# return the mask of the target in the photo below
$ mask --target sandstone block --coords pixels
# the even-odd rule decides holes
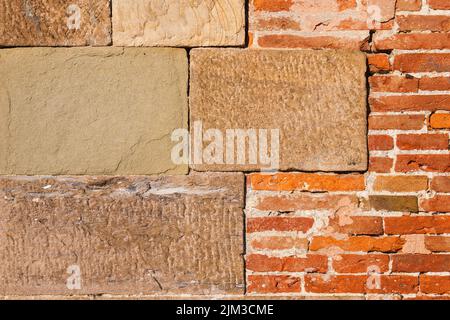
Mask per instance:
[[[170,0],[145,0],[133,1],[117,0],[112,2],[113,40],[115,45],[122,46],[224,46],[243,45],[245,38],[245,9],[244,0],[199,0],[195,1],[185,0],[174,1]]]
[[[190,116],[193,159],[192,168],[202,171],[208,170],[232,171],[265,169],[268,163],[262,155],[276,155],[276,130],[279,130],[279,169],[284,170],[292,169],[304,171],[362,171],[367,169],[366,71],[365,55],[359,52],[326,50],[322,51],[301,50],[297,51],[277,50],[207,49],[195,49],[191,51]],[[218,154],[211,145],[226,145],[228,140],[227,129],[234,129],[234,134],[247,133],[245,145],[236,138],[234,143],[234,154],[223,147],[224,154]],[[244,149],[245,160],[238,153]],[[200,146],[194,144],[200,139]],[[256,130],[257,138],[252,136]],[[251,134],[246,130],[255,130]]]
[[[0,179],[0,295],[85,294],[144,294],[149,295],[164,294],[243,294],[244,287],[243,242],[243,212],[244,176],[238,172],[165,177],[60,177],[56,178],[6,177]]]
[[[186,52],[180,49],[100,48],[32,48],[28,49],[4,49],[0,53],[0,131],[2,138],[0,142],[0,174],[36,175],[87,174],[111,175],[118,174],[186,174],[187,165],[174,165],[171,159],[171,133],[175,128],[187,128],[187,88],[188,70]]]
[[[0,0],[0,46],[82,46],[87,45],[96,46],[109,45],[111,40],[110,0],[74,0],[70,1],[52,0]]]

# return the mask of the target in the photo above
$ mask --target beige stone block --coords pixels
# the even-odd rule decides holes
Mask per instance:
[[[279,167],[274,169],[312,171],[362,171],[367,169],[367,159],[366,62],[364,53],[351,51],[274,50],[218,49],[193,49],[191,53],[190,112],[191,140],[196,141],[199,148],[192,142],[192,168],[202,171],[206,170],[233,171],[266,169],[272,166],[260,155],[266,153],[259,143],[267,141],[269,151],[278,144],[272,142],[272,137],[276,137],[275,130],[279,130]],[[234,138],[234,154],[226,150],[227,129],[255,130],[257,140],[247,140],[245,145]],[[214,151],[217,145],[222,145],[223,154]],[[245,159],[238,159],[238,153],[244,151]],[[218,129],[218,135],[211,133],[209,129]],[[201,123],[202,128],[195,128],[195,123]],[[266,135],[261,129],[268,129]],[[252,153],[257,160],[251,158]]]
[[[0,179],[0,294],[6,296],[111,294],[136,295],[164,295],[191,294],[195,295],[244,294],[243,226],[244,177],[242,173],[208,174],[183,176],[161,177],[48,177],[44,178],[24,177],[5,177]]]
[[[0,143],[0,174],[49,175],[78,175],[83,174],[118,175],[187,174],[187,165],[175,165],[171,159],[171,134],[174,129],[187,127],[187,90],[188,68],[186,51],[181,49],[103,48],[29,48],[25,49],[6,49],[0,51],[0,129],[1,137]]]
[[[111,33],[110,0],[73,0],[69,1],[57,0],[0,0],[0,45],[5,46],[82,46],[86,45],[97,46],[108,45],[111,41]]]
[[[235,46],[244,45],[245,37],[245,7],[244,0],[180,0],[176,1],[170,0],[137,0],[133,1],[121,0],[112,1],[113,43],[118,46]]]

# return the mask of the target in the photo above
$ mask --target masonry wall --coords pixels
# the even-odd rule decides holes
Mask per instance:
[[[119,0],[77,1],[68,7],[60,1],[0,1],[0,101],[0,152],[0,259],[0,293],[3,298],[31,297],[98,298],[124,297],[137,298],[259,297],[313,299],[445,299],[450,297],[450,1],[444,0],[229,0],[173,3],[161,0],[142,6]],[[194,124],[201,119],[205,129],[254,128],[281,129],[280,164],[278,172],[261,170],[260,164],[173,163],[174,129],[196,133]]]

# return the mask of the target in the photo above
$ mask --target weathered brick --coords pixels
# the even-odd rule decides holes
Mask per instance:
[[[187,173],[187,165],[175,165],[171,158],[172,141],[170,136],[175,129],[187,128],[187,97],[188,65],[186,53],[183,49],[121,48],[29,48],[23,49],[5,49],[0,51],[0,112],[0,132],[5,139],[0,140],[0,174],[54,175],[69,174],[78,175],[93,174],[118,175],[181,174]]]
[[[450,10],[450,3],[446,0],[428,0],[428,3],[431,8],[437,10]]]
[[[369,115],[369,129],[372,130],[418,130],[424,127],[425,121],[425,115]]]
[[[393,166],[393,160],[392,158],[384,157],[370,157],[369,160],[369,171],[373,172],[382,173],[386,173],[390,172]]]
[[[427,31],[427,30],[436,32],[441,31],[450,31],[450,17],[443,15],[405,15],[403,16],[401,15],[396,17],[396,21],[399,26],[399,31]]]
[[[373,187],[375,192],[376,191],[404,192],[415,192],[425,190],[427,190],[428,186],[428,180],[427,176],[404,176],[377,176]]]
[[[370,70],[370,71],[375,73],[380,72],[386,72],[391,70],[391,67],[389,59],[389,55],[382,53],[380,54],[368,54],[367,57]]]
[[[371,89],[371,91],[376,92],[418,92],[419,79],[413,77],[409,78],[400,76],[382,76],[376,75],[378,76],[373,76],[369,78],[369,82]]]
[[[393,149],[394,145],[394,142],[392,137],[388,135],[374,135],[372,134],[368,136],[368,146],[370,151],[385,150],[389,150]]]
[[[397,136],[397,146],[402,150],[448,150],[449,146],[449,138],[448,134],[401,134]]]
[[[435,113],[430,116],[430,124],[431,128],[436,129],[450,129],[450,113]]]
[[[352,174],[352,175],[321,174],[305,173],[288,173],[264,174],[255,173],[250,175],[249,177],[251,184],[252,190],[285,191],[293,191],[297,190],[306,191],[362,191],[365,189],[365,180],[363,175]]]
[[[433,252],[450,252],[450,237],[444,236],[427,236],[425,239],[425,244],[427,249]]]
[[[292,276],[286,275],[279,275],[275,276],[269,275],[248,275],[248,292],[251,293],[300,293],[301,285],[301,281],[299,277]]]
[[[374,266],[378,267],[380,272],[387,272],[389,269],[389,255],[377,254],[367,254],[363,255],[351,254],[344,254],[333,257],[332,265],[334,270],[338,273],[366,273]]]
[[[450,193],[450,176],[436,176],[432,178],[431,185],[431,190],[438,192]]]
[[[422,293],[435,294],[450,294],[450,276],[442,276],[432,275],[420,274],[420,290]]]
[[[361,216],[347,216],[349,215],[342,216],[338,215],[334,217],[330,217],[329,221],[329,225],[335,232],[340,233],[354,235],[379,235],[383,234],[383,222],[381,217]]]
[[[266,236],[264,237],[260,237],[250,240],[249,240],[251,248],[258,250],[287,250],[292,249],[301,250],[305,250],[308,248],[309,242],[306,238],[291,237],[285,236]]]
[[[256,12],[257,11],[279,12],[282,11],[289,11],[293,4],[294,4],[294,0],[251,0],[252,4]]]
[[[431,212],[450,212],[450,195],[437,195],[432,198],[428,199],[423,199],[420,204],[420,206],[424,211]]]
[[[275,34],[273,35],[265,35],[258,38],[258,45],[264,48],[297,48],[320,49],[338,49],[361,50],[367,47],[368,34],[358,35],[354,37],[336,36],[323,35],[309,36],[282,34]]]
[[[348,239],[338,239],[327,236],[315,236],[311,241],[309,249],[311,251],[318,251],[322,249],[327,249],[335,247],[342,249],[344,251],[352,251],[375,252],[384,252],[388,253],[397,252],[401,250],[405,241],[399,237],[372,237],[368,236],[348,237]]]
[[[265,196],[260,198],[256,208],[260,210],[271,211],[284,211],[307,210],[321,210],[334,209],[346,203],[349,206],[353,206],[356,210],[358,203],[358,198],[353,195],[337,195],[319,194],[315,195],[309,194],[297,194],[299,195],[285,196]]]
[[[390,211],[413,212],[419,212],[418,205],[418,200],[416,196],[396,196],[374,195],[369,195],[369,204],[372,209],[379,211]]]
[[[251,254],[246,257],[246,269],[257,272],[306,272],[325,273],[328,268],[328,260],[327,256],[321,255],[307,255],[305,258],[292,256],[288,257],[270,257],[258,254]]]
[[[448,72],[450,71],[450,53],[413,53],[409,54],[400,54],[395,56],[393,68],[402,72]]]
[[[5,295],[74,294],[182,294],[243,293],[243,231],[244,177],[238,173],[224,174],[198,174],[157,178],[145,177],[85,177],[43,178],[21,177],[1,178],[0,183],[0,258],[2,262],[0,269],[0,294]],[[81,290],[70,291],[66,286],[67,270],[70,265],[78,265],[81,272]]]
[[[314,223],[314,219],[305,217],[260,217],[256,218],[247,218],[247,231],[248,233],[268,231],[295,231],[306,232],[312,227]]]
[[[442,154],[432,155],[434,154],[414,155],[407,154],[403,155],[398,155],[395,170],[399,172],[412,172],[416,171],[437,172],[450,172],[450,155],[446,154]]]
[[[74,0],[69,2],[57,0],[26,1],[18,0],[0,0],[0,46],[102,46],[110,44],[111,38],[110,0],[97,0],[93,1],[83,0]]]
[[[418,95],[394,96],[370,97],[370,102],[371,110],[375,112],[398,111],[427,111],[450,110],[450,95],[440,94],[442,95]]]
[[[373,38],[374,48],[377,50],[389,50],[393,49],[408,50],[419,50],[423,49],[436,50],[440,49],[441,50],[450,48],[450,35],[447,33],[403,33],[392,35],[389,32],[387,37],[382,31],[378,31]]]
[[[112,1],[113,42],[117,46],[224,46],[243,45],[245,40],[245,9],[244,0],[217,0],[195,1],[162,1],[142,0],[138,2],[122,1]]]
[[[420,11],[422,7],[422,0],[397,0],[396,3],[396,7],[397,11]]]
[[[406,254],[404,255],[400,254],[398,255],[394,255],[391,257],[392,261],[392,271],[395,272],[448,272],[450,269],[450,255],[422,254]]]
[[[301,26],[300,23],[290,18],[286,17],[275,17],[271,18],[263,19],[258,19],[256,23],[255,24],[255,29],[258,30],[262,31],[273,30],[301,30]]]
[[[419,82],[419,86],[421,90],[430,91],[443,91],[450,90],[450,77],[422,77]]]
[[[413,216],[391,217],[384,217],[385,234],[435,234],[450,233],[450,216],[436,215],[431,216]]]

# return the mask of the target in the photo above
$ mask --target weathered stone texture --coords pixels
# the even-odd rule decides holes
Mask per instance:
[[[175,128],[187,128],[187,89],[188,69],[186,52],[180,49],[100,48],[75,48],[69,49],[34,48],[30,49],[7,49],[0,51],[0,129],[1,137],[0,143],[0,174],[51,175],[67,174],[71,175],[88,174],[112,175],[117,174],[187,174],[187,165],[174,165],[171,159],[171,133]]]
[[[204,132],[211,128],[220,129],[224,136],[227,129],[280,129],[280,170],[291,169],[309,171],[355,171],[367,169],[367,158],[366,81],[365,77],[366,63],[364,54],[360,52],[327,50],[321,51],[303,50],[299,51],[275,50],[209,49],[196,49],[191,51],[190,118],[191,128],[196,121],[202,121]],[[191,166],[197,170],[217,170],[224,171],[265,169],[259,158],[257,165],[250,164],[247,156],[245,165],[234,165],[211,163],[195,163]]]
[[[110,0],[74,0],[70,1],[58,0],[0,0],[0,45],[5,46],[80,46],[87,45],[98,46],[110,44],[111,40]]]
[[[112,2],[113,10],[113,41],[115,45],[124,46],[210,46],[243,45],[245,40],[245,11],[244,0],[199,0],[195,1],[185,0],[174,1],[170,0],[143,0],[133,1],[117,0]]]
[[[243,294],[244,287],[243,272],[243,214],[244,180],[243,174],[235,173],[223,174],[218,173],[156,178],[152,177],[61,177],[57,178],[5,177],[0,182],[0,295],[78,294],[116,294]],[[66,268],[78,264],[81,274],[81,290],[70,290],[65,286],[69,275]]]

